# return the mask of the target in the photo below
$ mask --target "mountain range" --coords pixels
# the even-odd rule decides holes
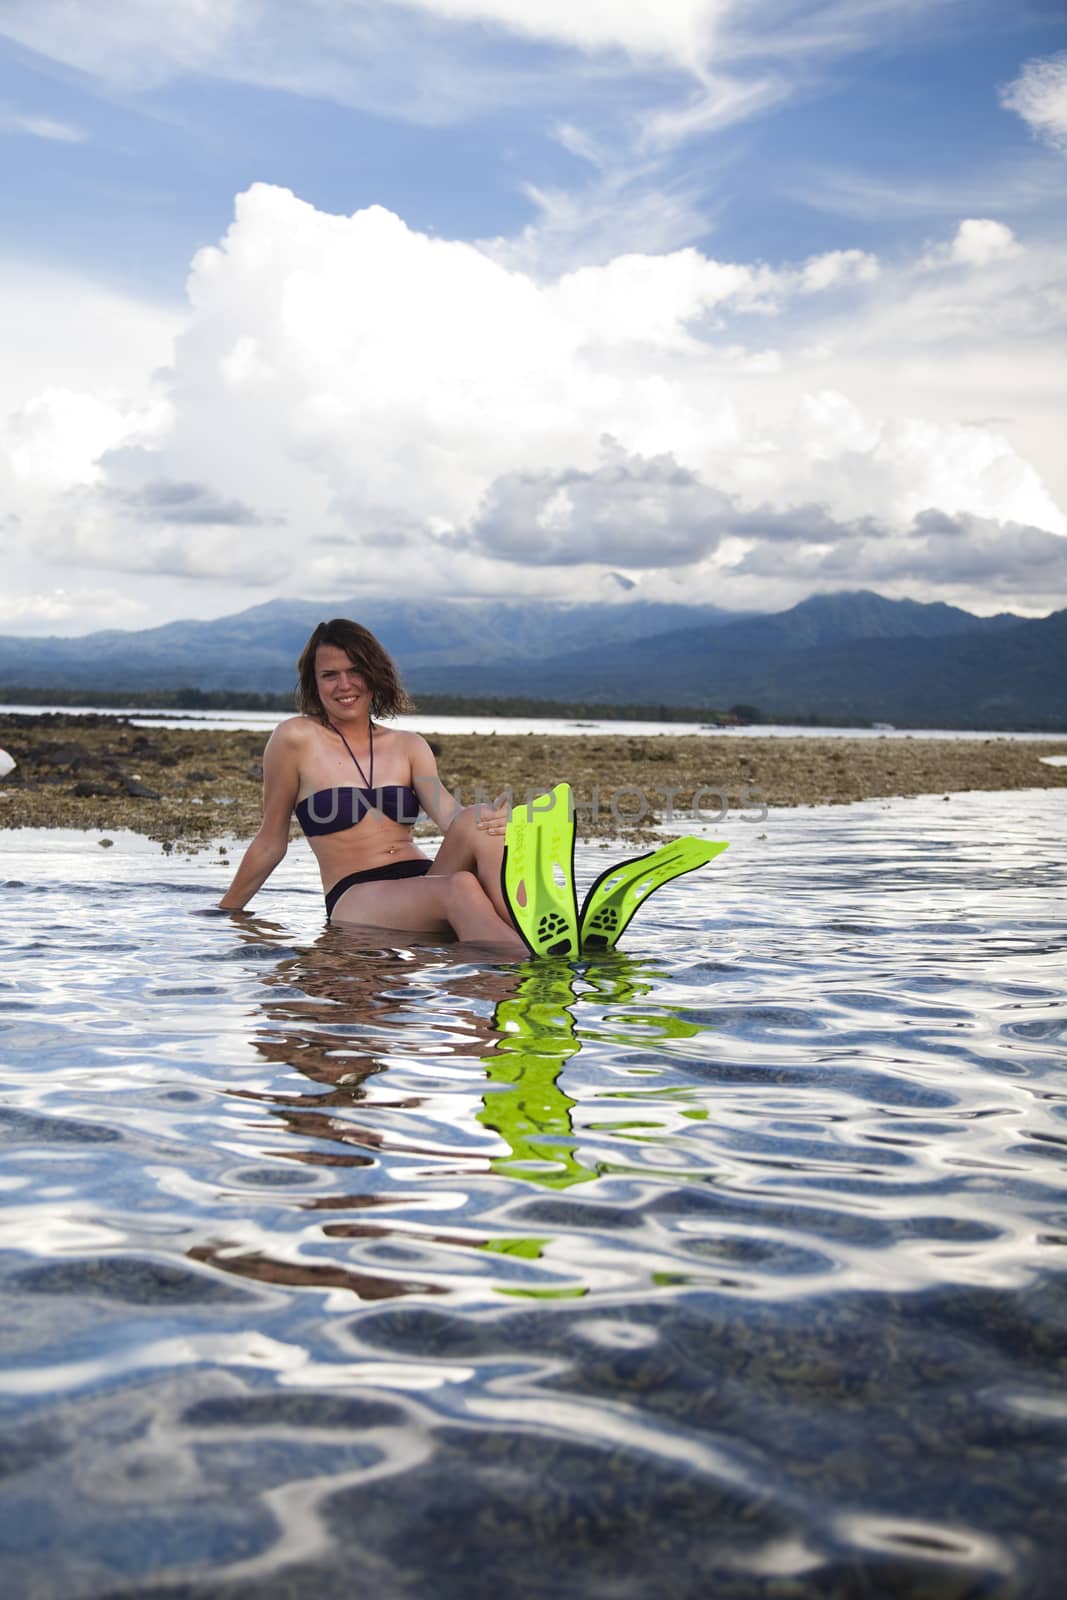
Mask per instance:
[[[815,595],[782,612],[738,614],[716,608],[636,601],[597,605],[469,600],[332,603],[275,600],[217,620],[174,622],[141,631],[106,630],[77,638],[0,638],[0,698],[15,699],[19,688],[126,692],[184,688],[279,693],[293,688],[295,660],[311,629],[326,614],[355,616],[372,628],[394,655],[413,694],[528,698],[584,703],[711,708],[745,704],[776,720],[803,716],[844,723],[886,721],[901,726],[1067,729],[1067,610],[1034,620],[1007,613],[983,618],[951,605],[887,599],[868,590]]]
[[[139,631],[106,630],[79,637],[28,638],[0,636],[0,685],[113,689],[189,687],[286,692],[295,684],[295,661],[315,624],[331,615],[354,617],[370,627],[394,655],[408,679],[453,666],[479,672],[485,662],[524,664],[524,681],[529,682],[529,663],[559,656],[594,642],[607,648],[664,631],[733,620],[737,614],[710,607],[650,603],[566,606],[547,602],[447,601],[377,602],[351,598],[329,603],[278,599],[218,619],[178,621]],[[484,682],[474,692],[485,693]]]

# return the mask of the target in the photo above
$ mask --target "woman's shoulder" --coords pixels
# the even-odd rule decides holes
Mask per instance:
[[[423,736],[411,730],[395,728],[381,728],[376,724],[376,731],[380,737],[381,733],[386,733],[393,748],[411,757],[421,757],[432,756],[431,748]]]
[[[275,732],[289,735],[304,734],[323,730],[321,722],[316,718],[301,714],[297,714],[283,719],[276,725]]]
[[[304,749],[316,739],[320,726],[315,720],[303,715],[297,715],[280,721],[271,734],[267,744],[275,749],[283,751]]]

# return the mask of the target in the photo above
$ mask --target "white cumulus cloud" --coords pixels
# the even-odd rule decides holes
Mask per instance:
[[[997,586],[987,574],[1001,560],[1001,590],[1054,592],[1067,523],[1029,448],[1042,447],[1041,414],[1027,410],[1035,376],[1060,370],[1067,322],[1061,260],[1015,244],[994,221],[955,236],[983,270],[934,272],[921,262],[887,265],[856,249],[783,264],[718,261],[694,249],[624,255],[540,282],[473,245],[420,234],[381,206],[344,216],[326,214],[282,189],[260,183],[240,197],[226,237],[194,258],[183,325],[168,325],[167,364],[113,360],[130,342],[101,337],[93,358],[63,372],[58,349],[40,371],[26,352],[21,396],[4,373],[0,474],[15,495],[10,550],[32,530],[39,560],[77,569],[87,590],[118,572],[144,597],[162,583],[187,613],[220,610],[219,596],[396,592],[598,594],[617,568],[640,575],[642,593],[750,605],[754,581],[785,604],[813,571],[825,585],[839,569],[857,583],[883,573],[936,586],[938,560],[955,599],[973,604]],[[1022,585],[1013,549],[1034,551],[1032,586]],[[981,563],[960,556],[981,535]]]
[[[104,453],[121,445],[140,443],[155,436],[166,423],[166,409],[161,406],[130,410],[109,402],[98,395],[48,387],[9,415],[0,436],[0,448],[5,450],[14,481],[55,489],[104,481],[100,460]]]
[[[923,257],[922,266],[931,269],[953,266],[982,268],[1017,256],[1021,248],[1010,227],[994,219],[982,218],[968,218],[961,222],[955,236],[949,243],[936,246]]]
[[[140,302],[67,274],[0,260],[0,487],[0,626],[35,632],[63,624],[64,631],[121,622],[133,625],[150,617],[134,598],[101,578],[103,541],[92,539],[93,518],[85,512],[85,500],[107,492],[108,482],[101,460],[109,451],[131,443],[143,447],[168,427],[169,408],[156,374],[169,363],[182,317],[180,310]],[[79,549],[89,538],[89,569],[79,571]]]
[[[1017,78],[1001,91],[1001,104],[1020,115],[1035,134],[1056,148],[1067,150],[1067,50],[1054,56],[1032,60],[1025,65]]]
[[[1019,246],[1010,228],[994,219],[966,219],[961,223],[951,247],[951,257],[954,262],[965,265],[984,266],[992,262],[1009,258],[1018,252]]]
[[[867,252],[855,249],[829,252],[810,259],[802,269],[800,287],[803,293],[815,293],[851,282],[860,283],[869,283],[879,276],[879,264],[877,258]]]

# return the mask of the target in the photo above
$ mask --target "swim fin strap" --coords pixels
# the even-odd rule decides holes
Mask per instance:
[[[709,841],[686,836],[671,841],[658,849],[615,864],[600,874],[586,894],[579,917],[579,942],[582,953],[607,950],[613,947],[639,908],[653,892],[679,876],[706,864],[728,847],[726,842]]]
[[[563,783],[530,804],[514,808],[508,821],[501,871],[502,892],[520,934],[532,955],[568,958],[578,955],[578,913],[574,876],[575,817],[569,785]]]

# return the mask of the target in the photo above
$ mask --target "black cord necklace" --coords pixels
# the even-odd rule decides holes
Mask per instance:
[[[373,722],[369,722],[370,761],[370,777],[368,778],[362,766],[341,730],[331,723],[331,727],[340,737],[364,781],[364,785],[367,790],[373,790],[374,762],[373,727]]]

